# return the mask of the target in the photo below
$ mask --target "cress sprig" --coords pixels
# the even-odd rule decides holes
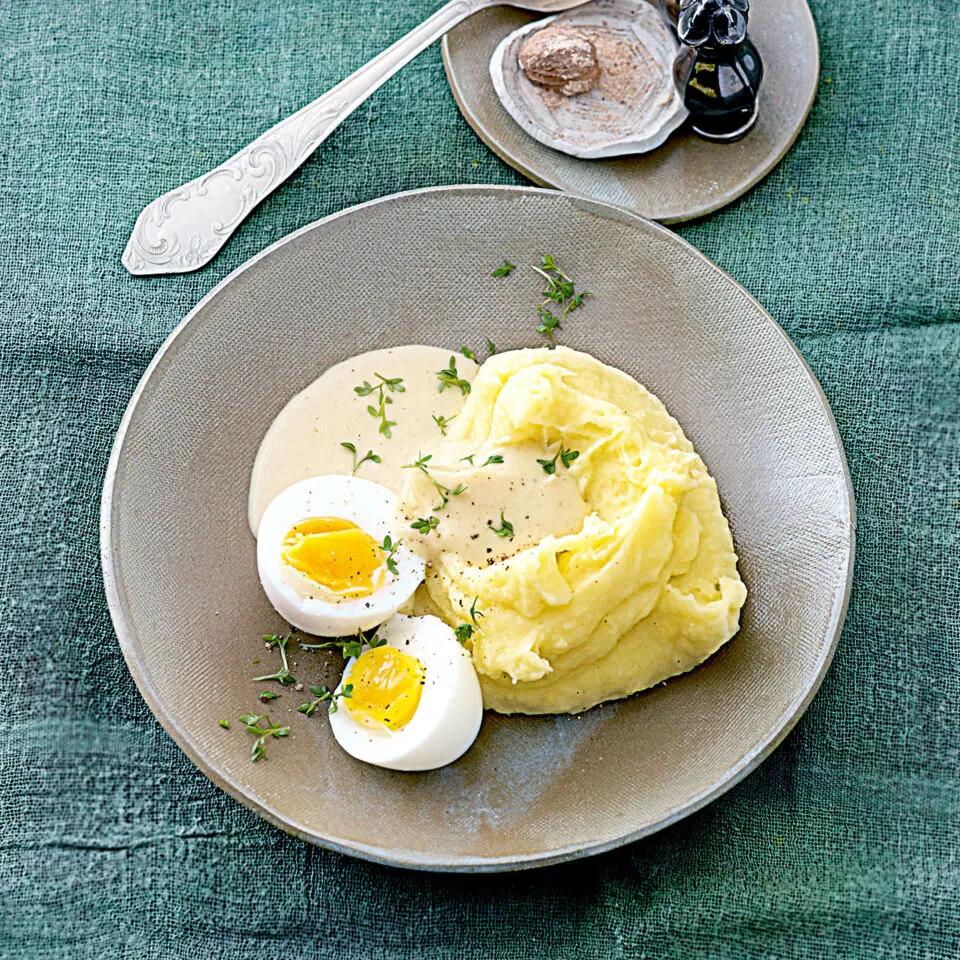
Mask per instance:
[[[377,394],[377,403],[368,405],[367,411],[371,416],[380,420],[378,429],[379,433],[389,439],[392,435],[392,427],[397,425],[395,421],[389,420],[386,410],[387,406],[392,404],[393,400],[390,394],[406,392],[401,377],[387,378],[375,372],[375,376],[380,382],[374,386],[365,380],[362,384],[354,388],[354,392],[359,396],[364,397]]]
[[[489,465],[502,464],[504,463],[504,459],[502,455],[495,454],[488,457],[481,466],[481,468]],[[471,467],[475,465],[474,460],[476,454],[470,454],[459,459],[463,462],[467,462]]]
[[[474,598],[469,609],[469,616],[472,623],[461,623],[455,629],[455,637],[461,645],[465,645],[467,641],[471,639],[475,631],[479,629],[479,622],[478,618],[482,618],[484,614],[476,608],[479,597]]]
[[[342,698],[348,699],[352,697],[353,685],[347,682],[340,692],[333,692],[325,685],[313,686],[309,687],[310,692],[314,695],[315,699],[300,704],[296,711],[303,714],[308,718],[312,716],[320,704],[324,702],[329,702],[328,712],[332,715],[338,711],[337,699]]]
[[[359,631],[353,636],[335,638],[319,643],[308,643],[300,641],[299,645],[301,650],[338,649],[345,659],[360,656],[365,645],[371,648],[382,646],[387,641],[377,635],[377,627],[365,631]]]
[[[246,731],[257,736],[253,744],[252,743],[250,758],[255,763],[262,759],[267,759],[266,741],[270,738],[283,738],[289,735],[289,728],[278,724],[273,724],[267,715],[251,714],[243,714],[239,719],[244,724]]]
[[[537,459],[537,463],[540,464],[545,473],[553,476],[556,472],[558,458],[564,467],[569,469],[570,465],[580,456],[579,450],[564,448],[562,444],[556,455],[551,459]]]
[[[456,364],[456,356],[451,354],[449,360],[448,367],[437,372],[438,384],[438,392],[441,393],[448,388],[459,389],[464,396],[470,393],[471,387],[470,382],[460,377]]]
[[[531,268],[543,278],[547,284],[541,294],[545,298],[536,310],[540,321],[536,331],[546,336],[552,345],[556,344],[556,331],[562,328],[562,324],[569,314],[582,307],[585,298],[592,296],[589,291],[576,292],[574,281],[560,270],[553,255],[547,254],[541,258],[540,266]]]
[[[441,415],[433,415],[432,418],[440,431],[442,436],[446,436],[448,427],[456,415],[449,417]]]
[[[472,602],[468,612],[471,620],[475,626],[479,628],[478,618],[482,618],[485,616],[483,612],[477,609],[477,604],[480,596],[476,596]]]
[[[260,676],[253,678],[254,681],[275,681],[284,686],[293,684],[297,681],[290,671],[286,651],[287,645],[293,634],[282,635],[270,634],[263,637],[267,647],[271,649],[275,647],[279,648],[281,660],[281,668],[273,674]]]
[[[352,474],[355,475],[362,464],[369,461],[377,464],[381,463],[381,457],[370,449],[363,457],[358,459],[359,455],[356,446],[351,442],[341,442],[341,446],[352,454],[353,463],[352,470]]]
[[[452,497],[461,495],[468,488],[460,482],[455,488],[450,488],[439,482],[431,473],[428,465],[432,458],[432,454],[424,455],[418,451],[418,458],[413,463],[403,465],[403,469],[418,469],[428,478],[441,498],[440,503],[433,506],[432,511],[438,511],[444,508]]]
[[[395,554],[403,540],[394,541],[390,535],[386,535],[379,546],[385,555],[385,563],[389,572],[396,576],[399,572]]]
[[[459,350],[460,354],[478,364],[482,362],[475,351],[470,347],[462,344]],[[489,338],[485,338],[485,343],[488,355],[488,359],[498,352],[495,343]]]
[[[411,524],[411,528],[425,536],[429,535],[431,531],[435,530],[439,524],[439,518],[434,515],[424,518],[418,518]]]
[[[511,539],[514,537],[514,528],[512,523],[506,519],[501,509],[500,518],[500,527],[495,527],[492,521],[488,521],[487,525],[498,537]]]

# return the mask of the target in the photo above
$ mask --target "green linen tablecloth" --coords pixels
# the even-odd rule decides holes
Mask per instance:
[[[110,445],[127,400],[151,356],[184,313],[228,272],[283,234],[346,206],[399,190],[437,184],[524,182],[481,144],[460,117],[444,79],[438,48],[426,52],[363,107],[298,175],[260,208],[211,267],[195,275],[136,281],[118,260],[135,215],[148,200],[205,169],[354,69],[434,9],[435,0],[90,0],[1,0],[0,343],[3,645],[0,685],[4,715],[0,753],[0,958],[497,958],[943,958],[960,956],[958,522],[960,518],[960,278],[960,75],[956,63],[960,13],[954,0],[816,0],[824,72],[810,122],[787,159],[753,192],[718,214],[678,231],[756,294],[791,335],[825,387],[843,436],[860,511],[854,596],[834,664],[813,706],[776,754],[717,803],[654,837],[597,859],[515,876],[446,877],[389,870],[309,847],[264,823],[209,783],[166,736],[137,692],[115,640],[102,591],[98,549],[98,497]]]

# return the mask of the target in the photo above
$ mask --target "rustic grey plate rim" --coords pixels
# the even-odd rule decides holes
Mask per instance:
[[[493,873],[547,866],[608,852],[664,829],[707,805],[742,780],[776,749],[802,716],[816,694],[833,659],[850,598],[854,568],[856,512],[852,483],[840,434],[823,389],[799,350],[760,302],[708,258],[667,228],[607,201],[535,187],[488,185],[456,185],[418,189],[392,194],[345,209],[291,232],[242,264],[213,287],[172,330],[149,363],[127,405],[116,434],[105,474],[100,507],[101,565],[107,604],[122,653],[141,695],[165,731],[210,781],[279,829],[319,846],[380,864],[432,872],[463,873]],[[545,194],[606,209],[613,218],[634,220],[670,238],[738,288],[772,326],[800,362],[821,403],[836,444],[844,478],[848,549],[843,587],[833,598],[828,640],[804,691],[787,707],[761,741],[709,787],[656,822],[612,840],[583,845],[577,844],[529,855],[485,858],[461,855],[454,860],[436,860],[414,850],[388,854],[366,844],[345,842],[316,832],[295,830],[275,809],[253,796],[240,782],[210,766],[189,735],[170,715],[137,657],[132,626],[128,622],[116,568],[118,560],[113,541],[113,507],[116,476],[126,434],[138,404],[156,368],[203,308],[230,282],[281,247],[311,230],[368,208],[413,196],[440,192],[457,193]]]
[[[571,193],[559,179],[555,182],[532,171],[523,160],[500,143],[496,135],[482,123],[466,102],[462,88],[456,77],[450,51],[449,33],[441,39],[441,55],[445,76],[460,113],[477,136],[495,155],[537,185]],[[663,217],[654,222],[665,224],[678,224],[692,221],[708,216],[729,205],[761,183],[782,161],[793,147],[807,123],[817,96],[817,85],[814,84],[804,108],[802,118],[781,151],[759,166],[740,188],[712,203],[705,204],[681,215]],[[803,5],[809,20],[814,40],[812,51],[816,76],[819,76],[821,67],[820,59],[819,36],[809,2],[805,1]],[[504,108],[506,123],[517,124]],[[594,160],[582,160],[583,163],[603,162]],[[610,202],[592,197],[599,202]]]

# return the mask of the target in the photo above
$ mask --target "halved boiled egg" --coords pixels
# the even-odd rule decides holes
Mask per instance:
[[[337,710],[330,715],[331,728],[340,746],[358,760],[389,769],[415,771],[434,769],[455,761],[473,744],[479,730],[483,712],[481,688],[469,654],[458,642],[452,629],[435,616],[413,617],[397,615],[376,631],[381,645],[365,648],[359,657],[349,659],[336,694]]]
[[[403,529],[398,498],[389,490],[374,482],[350,476],[320,476],[304,479],[281,492],[266,508],[258,529],[257,561],[260,580],[270,602],[287,621],[304,631],[321,636],[341,636],[372,628],[392,616],[413,594],[424,577],[424,561],[401,543],[397,534]]]

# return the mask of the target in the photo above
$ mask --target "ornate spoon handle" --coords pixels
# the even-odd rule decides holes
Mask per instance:
[[[212,259],[247,215],[298,168],[342,121],[402,67],[460,21],[498,0],[452,0],[413,30],[318,99],[270,129],[217,168],[157,198],[141,211],[121,259],[131,274],[144,275],[188,272],[199,268]]]

